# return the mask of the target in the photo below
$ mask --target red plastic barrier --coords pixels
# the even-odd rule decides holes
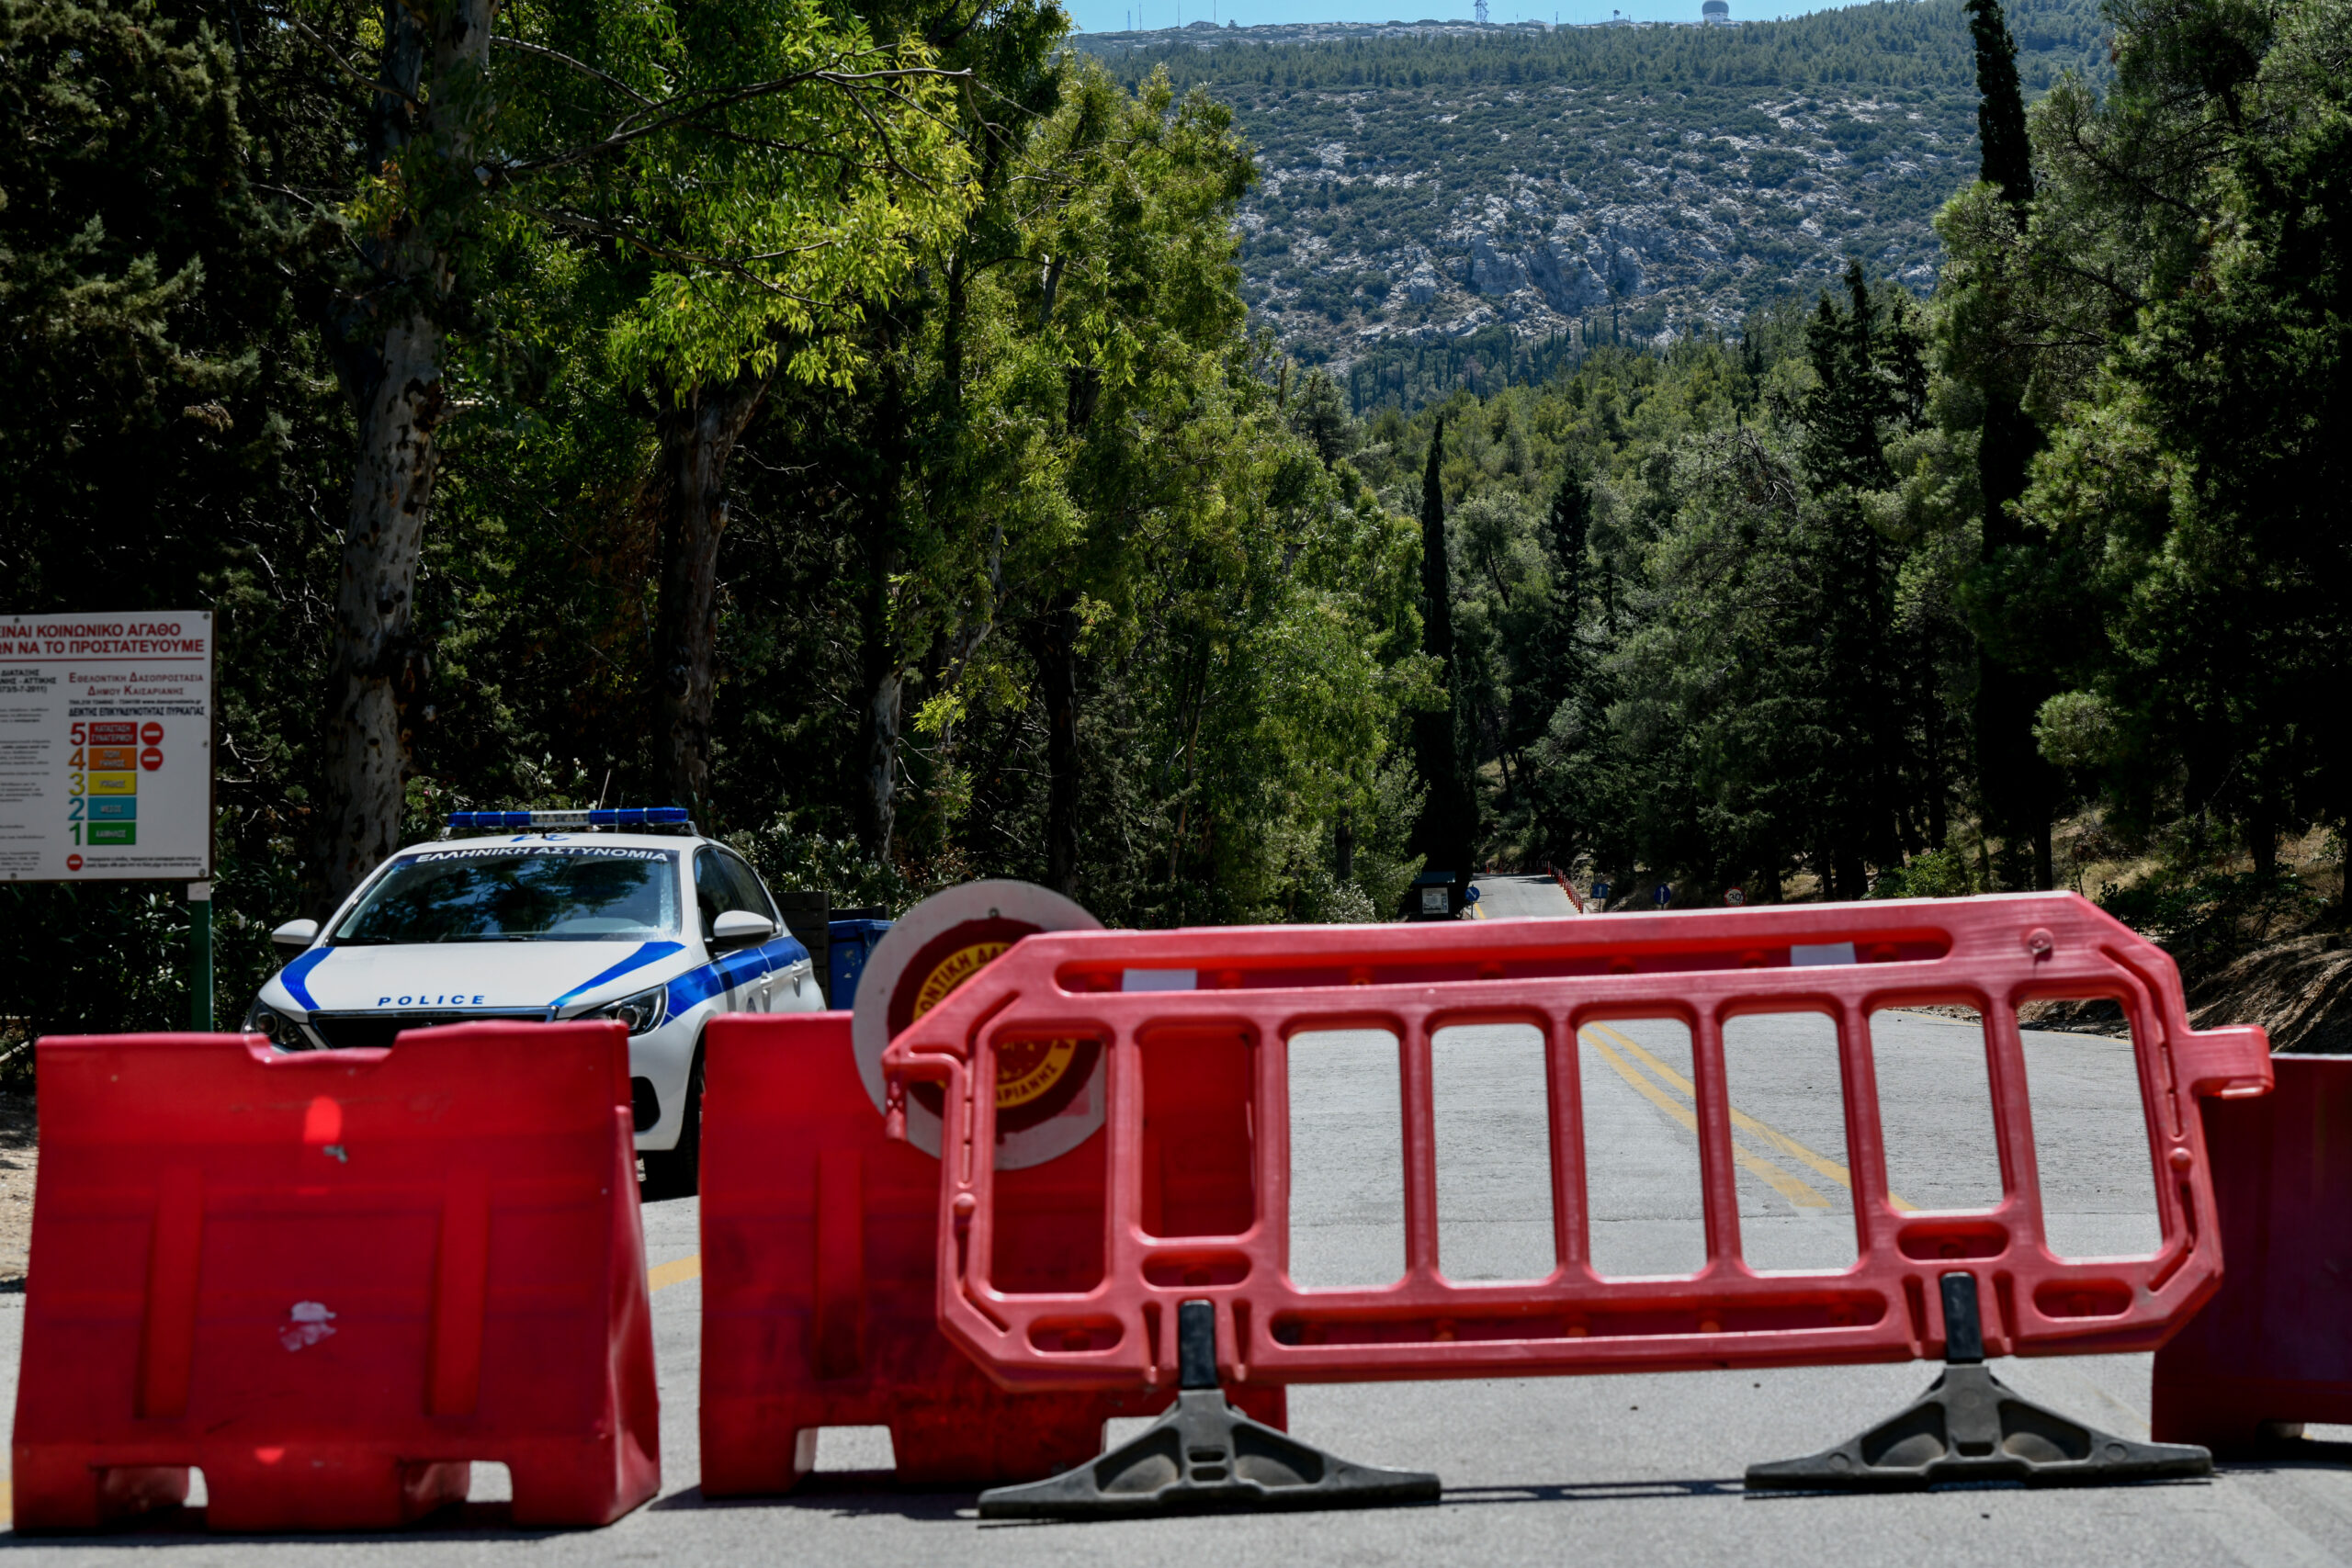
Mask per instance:
[[[2274,1058],[2277,1090],[2258,1101],[2208,1103],[2203,1123],[2219,1201],[2219,1229],[2232,1261],[2220,1292],[2155,1356],[2152,1427],[2158,1440],[2197,1442],[2222,1452],[2256,1447],[2267,1423],[2352,1423],[2352,1057],[2285,1057]]]
[[[657,1400],[622,1025],[478,1023],[404,1033],[396,1047],[279,1055],[236,1036],[164,1035],[44,1039],[38,1046],[40,1154],[13,1458],[15,1520],[18,1529],[88,1529],[187,1497],[189,1465],[204,1472],[211,1528],[240,1531],[390,1527],[466,1495],[469,1461],[502,1461],[510,1469],[516,1524],[590,1526],[611,1522],[658,1488]]]
[[[935,1278],[940,1173],[936,1159],[883,1135],[883,1119],[856,1074],[848,1012],[715,1018],[707,1031],[700,1186],[703,1270],[701,1439],[704,1493],[718,1497],[788,1491],[812,1465],[818,1431],[825,1427],[888,1426],[900,1481],[962,1487],[1040,1478],[1096,1455],[1109,1416],[1155,1415],[1171,1403],[1170,1393],[1009,1393],[996,1387],[938,1328]],[[1004,1265],[1025,1288],[1052,1291],[1100,1271],[1105,1231],[1101,1134],[1061,1158],[1001,1176],[998,1201],[1023,1216],[1025,1243]],[[1258,1420],[1283,1424],[1283,1392],[1264,1387],[1243,1403]]]
[[[1228,1383],[1839,1363],[1940,1356],[1944,1339],[1938,1276],[1963,1268],[1977,1275],[1992,1355],[2152,1348],[2217,1285],[2221,1261],[2198,1100],[2268,1089],[2270,1063],[2260,1030],[2190,1031],[2169,957],[2077,897],[2019,897],[1447,925],[1050,934],[1029,937],[897,1036],[884,1057],[895,1103],[928,1079],[948,1106],[939,1235],[941,1324],[1009,1388],[1164,1388],[1174,1376],[1176,1303],[1198,1296],[1217,1303],[1220,1371]],[[1838,1026],[1860,1258],[1841,1272],[1758,1275],[1743,1258],[1721,1025],[1733,1013],[1801,1010],[1829,1013]],[[1546,1034],[1557,1268],[1536,1283],[1455,1285],[1439,1272],[1430,1037],[1451,1024],[1531,1024]],[[1684,1280],[1607,1279],[1589,1265],[1576,1032],[1588,1021],[1679,1018],[1691,1032],[1708,1263]],[[2017,1006],[2038,998],[2112,998],[2133,1026],[2159,1200],[2162,1245],[2145,1259],[2065,1261],[2046,1247]],[[1299,1031],[1385,1029],[1400,1041],[1407,1275],[1388,1288],[1303,1291],[1289,1280],[1287,1041]],[[1078,1038],[1101,1044],[1110,1070],[1110,1240],[1102,1271],[1081,1288],[1045,1289],[1010,1279],[999,1259],[1024,1231],[988,1159],[995,1107],[967,1086],[992,1080],[998,1051]],[[2005,1197],[1996,1209],[1962,1215],[1904,1213],[1889,1201],[1868,1020],[1878,1008],[1964,1003],[1982,1013]],[[1191,1155],[1250,1183],[1249,1201],[1154,1218],[1154,1134],[1163,1081],[1227,1077],[1225,1140]]]

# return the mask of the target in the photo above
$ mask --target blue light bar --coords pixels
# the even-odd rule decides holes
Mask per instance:
[[[678,807],[593,809],[585,814],[588,825],[599,827],[628,827],[688,826],[689,819],[686,810]]]
[[[546,809],[514,811],[463,811],[448,813],[446,825],[452,831],[465,830],[502,832],[598,829],[684,828],[691,830],[693,826],[685,808],[675,807],[591,809]]]
[[[526,830],[533,826],[533,813],[526,811],[465,811],[447,814],[447,824],[453,830],[464,829],[483,830]]]

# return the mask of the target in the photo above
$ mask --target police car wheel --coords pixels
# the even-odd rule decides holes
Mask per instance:
[[[698,1190],[699,1137],[704,1082],[704,1065],[701,1043],[697,1043],[689,1075],[683,1112],[684,1121],[676,1145],[671,1150],[647,1150],[641,1155],[644,1174],[640,1186],[640,1201],[650,1201],[695,1196]]]

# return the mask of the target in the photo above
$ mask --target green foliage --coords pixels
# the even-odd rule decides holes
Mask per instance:
[[[2352,241],[2352,13],[2338,0],[2258,10],[2207,0],[2130,6],[2112,98],[2053,97],[2035,123],[2054,175],[2006,270],[2021,278],[2018,335],[2066,315],[2074,295],[2122,297],[2099,322],[2105,356],[2093,375],[2052,374],[2041,397],[2055,426],[2021,509],[2047,544],[2043,576],[2020,585],[2028,604],[2063,604],[2093,633],[2052,649],[2061,682],[2088,695],[2044,716],[2052,743],[2063,749],[2092,711],[2101,716],[2095,754],[2116,802],[2143,822],[2178,808],[2234,822],[2259,874],[2269,874],[2278,834],[2352,811],[2352,752],[2328,715],[2341,696],[2352,639],[2352,580],[2346,569],[2346,364],[2352,363],[2346,244]],[[2070,274],[2101,279],[2096,291],[2039,287],[2040,278]]]
[[[712,813],[773,882],[892,908],[967,876],[1060,877],[1111,923],[1379,919],[1425,864],[1428,807],[1478,820],[1476,855],[1678,885],[1691,900],[1962,895],[2032,875],[1984,797],[1985,671],[2035,682],[2023,729],[2067,793],[2158,871],[2102,900],[2202,964],[2312,916],[2312,897],[2267,864],[2280,834],[2352,809],[2343,727],[2328,722],[2352,644],[2343,516],[2352,17],[2344,0],[2126,0],[2110,85],[2092,85],[2097,26],[2078,5],[2014,6],[2034,198],[1964,180],[1976,53],[1957,0],[1858,7],[1781,26],[1573,32],[1057,55],[1058,12],[1012,2],[956,32],[924,14],[674,6],[522,9],[492,65],[501,162],[467,194],[438,489],[420,579],[410,834],[449,807],[647,799],[658,413],[694,378],[777,371],[724,474]],[[221,624],[220,1009],[232,1017],[274,960],[266,932],[299,907],[350,434],[327,352],[362,301],[340,252],[397,192],[364,184],[356,138],[380,29],[357,12],[0,0],[0,554],[22,608],[212,606]],[[1441,254],[1388,265],[1467,185],[1532,159],[1548,128],[1545,177],[1595,203],[1676,195],[1682,231],[1743,234],[1721,267],[1754,307],[1731,337],[1629,284],[1566,326],[1395,334],[1308,368],[1249,321],[1419,310]],[[0,890],[13,1031],[175,1025],[186,915],[153,889]],[[1925,310],[1893,220],[1942,198],[1942,283]],[[1999,450],[2001,409],[2030,420],[2031,488],[2007,505]],[[908,71],[877,128],[824,70]],[[1427,107],[1456,116],[1349,140],[1333,116]],[[1323,170],[1284,138],[1348,143]]]
[[[1956,849],[1947,848],[1917,854],[1900,865],[1883,871],[1873,884],[1871,897],[1877,898],[1938,897],[1967,897],[1983,890],[1965,855]]]
[[[780,890],[804,888],[827,890],[836,908],[879,908],[887,918],[896,918],[922,897],[922,890],[910,883],[897,865],[866,853],[854,840],[831,838],[820,832],[796,829],[787,818],[779,818],[761,828],[729,834],[728,841],[747,857],[772,887]]]
[[[2103,886],[2097,900],[2104,910],[2164,944],[2194,982],[2280,934],[2307,923],[2319,912],[2320,898],[2298,877],[2276,872],[2218,872],[2172,859],[2158,872],[2126,887]]]

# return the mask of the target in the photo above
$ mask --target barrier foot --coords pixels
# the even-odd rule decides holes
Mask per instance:
[[[1374,1469],[1338,1458],[1245,1416],[1227,1403],[1216,1378],[1213,1304],[1200,1300],[1179,1304],[1180,1387],[1177,1404],[1144,1433],[1091,1461],[1042,1482],[989,1489],[978,1497],[978,1512],[983,1518],[1084,1519],[1222,1511],[1372,1506],[1437,1501],[1442,1484],[1435,1474]]]
[[[1983,1366],[1983,1345],[1973,1275],[1956,1271],[1941,1278],[1947,1332],[1947,1365],[1942,1374],[1910,1407],[1843,1444],[1810,1457],[1754,1465],[1745,1474],[1748,1489],[1845,1490],[1917,1490],[1939,1484],[2012,1480],[2029,1485],[2091,1484],[2207,1477],[2212,1473],[2211,1455],[2199,1446],[2133,1442],[2087,1427],[2018,1395]]]

